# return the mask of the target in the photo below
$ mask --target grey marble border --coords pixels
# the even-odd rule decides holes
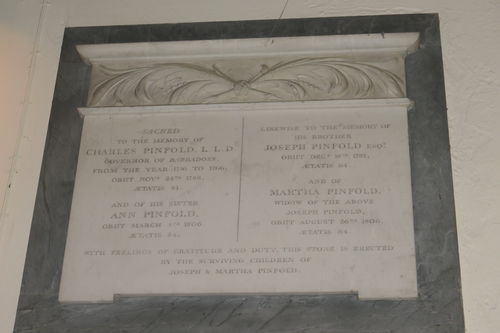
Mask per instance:
[[[201,23],[76,28],[66,28],[39,184],[15,328],[18,333],[90,333],[218,332],[389,333],[461,333],[464,329],[447,119],[438,15],[434,14],[404,15]],[[123,298],[112,304],[76,305],[60,305],[57,299],[82,123],[75,108],[85,105],[90,70],[78,56],[74,45],[82,44],[237,38],[341,34],[407,32],[421,32],[421,49],[406,58],[407,95],[417,105],[409,113],[409,124],[419,296],[415,301],[360,301],[353,295],[289,296],[251,296],[149,297]]]

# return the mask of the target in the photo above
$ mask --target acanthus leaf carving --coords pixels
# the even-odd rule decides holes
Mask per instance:
[[[329,57],[320,58],[304,58],[278,62],[272,65],[261,64],[259,72],[246,74],[249,79],[238,80],[229,75],[216,64],[205,66],[188,63],[163,63],[134,68],[120,69],[99,66],[101,70],[107,78],[98,83],[90,93],[89,104],[95,106],[193,104],[212,103],[309,100],[334,99],[389,98],[405,97],[403,80],[395,74],[387,70],[370,64]]]

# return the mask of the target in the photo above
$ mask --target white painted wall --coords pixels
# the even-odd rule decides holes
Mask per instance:
[[[492,333],[500,331],[500,219],[500,114],[497,110],[500,100],[500,1],[492,0],[233,0],[1,0],[0,5],[0,274],[0,333],[12,331],[40,166],[64,26],[164,23],[226,20],[266,19],[279,17],[286,3],[282,18],[390,14],[436,12],[440,14],[451,141],[465,311],[467,333]]]

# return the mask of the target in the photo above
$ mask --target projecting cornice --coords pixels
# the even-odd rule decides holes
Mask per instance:
[[[125,106],[279,101],[294,101],[344,99],[400,98],[406,96],[404,58],[418,47],[418,33],[399,33],[380,35],[356,35],[217,40],[145,43],[85,45],[78,46],[78,50],[86,62],[92,65],[92,74],[88,106]]]

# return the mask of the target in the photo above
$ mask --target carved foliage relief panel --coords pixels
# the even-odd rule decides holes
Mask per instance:
[[[215,41],[198,41],[196,49],[188,41],[164,44],[111,45],[97,48],[90,46],[80,46],[79,50],[87,60],[93,64],[93,80],[89,97],[89,106],[118,106],[215,103],[347,99],[396,98],[405,97],[404,57],[417,47],[418,34],[408,33],[387,35],[335,36],[242,40],[228,40],[223,43]]]

